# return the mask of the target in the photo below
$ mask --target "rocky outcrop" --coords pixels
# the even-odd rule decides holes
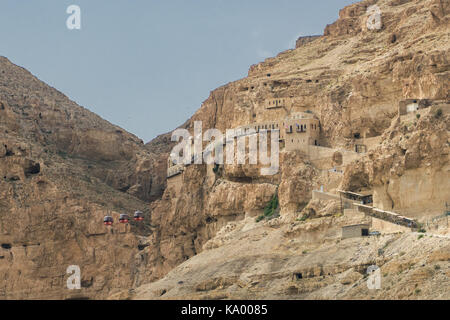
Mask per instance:
[[[448,152],[449,3],[443,0],[410,1],[370,0],[353,4],[341,10],[338,21],[326,27],[323,36],[301,40],[298,46],[250,67],[247,77],[215,89],[194,115],[182,127],[192,131],[195,121],[202,121],[203,129],[215,128],[223,131],[243,125],[280,120],[297,112],[312,112],[320,121],[320,141],[313,151],[281,152],[279,173],[272,176],[261,176],[261,165],[187,166],[182,174],[166,183],[166,159],[173,145],[167,133],[145,145],[136,137],[92,114],[5,59],[0,59],[0,172],[4,178],[0,183],[0,243],[0,269],[5,271],[0,297],[47,297],[70,297],[75,294],[89,297],[136,298],[364,298],[448,298],[448,275],[443,270],[449,266],[444,253],[449,248],[446,237],[426,238],[411,234],[340,240],[341,226],[367,221],[337,200],[311,200],[313,190],[335,191],[342,188],[350,191],[373,190],[374,205],[419,219],[431,218],[442,214],[449,179]],[[145,210],[146,223],[107,232],[99,222],[103,214]],[[80,292],[68,293],[64,286],[64,272],[67,264],[81,264],[84,287]],[[370,264],[380,265],[388,285],[380,292],[368,292],[364,275]],[[397,106],[401,100],[423,98],[433,102],[428,108],[400,117]],[[367,29],[367,9],[374,3],[381,9],[382,27],[378,30]],[[279,108],[265,108],[268,99],[288,99],[291,103]],[[356,154],[356,144],[367,144],[367,154]],[[128,290],[137,287],[135,295]]]
[[[373,1],[369,0],[353,4],[341,10],[338,20],[325,28],[324,36],[300,40],[298,46],[250,67],[247,77],[214,90],[190,120],[186,128],[193,129],[193,121],[202,121],[203,129],[216,128],[222,131],[244,125],[278,120],[299,111],[310,111],[319,118],[321,126],[321,147],[329,147],[331,157],[326,162],[318,157],[313,162],[303,152],[282,152],[279,173],[269,179],[258,174],[258,166],[225,166],[214,179],[206,167],[184,177],[181,195],[167,190],[153,210],[158,217],[164,214],[171,218],[153,220],[160,233],[150,246],[152,252],[161,252],[148,266],[156,279],[178,264],[192,270],[198,270],[200,264],[216,254],[204,250],[216,249],[227,258],[235,252],[226,245],[236,240],[235,251],[241,244],[249,253],[257,252],[256,247],[245,247],[246,236],[234,232],[236,224],[245,223],[244,230],[260,229],[253,219],[264,211],[264,203],[275,189],[279,200],[281,218],[261,221],[275,228],[283,228],[293,220],[320,217],[317,221],[309,223],[307,229],[290,233],[294,240],[321,243],[321,239],[336,236],[337,231],[327,231],[334,215],[342,211],[341,204],[330,204],[325,211],[310,201],[313,190],[323,187],[327,190],[345,189],[350,191],[373,190],[375,204],[387,210],[396,210],[416,218],[441,215],[446,196],[440,187],[448,181],[448,120],[447,116],[449,67],[448,58],[448,1]],[[247,263],[260,258],[247,256],[234,263],[242,263],[245,268],[228,272],[226,263],[219,262],[208,271],[218,275],[217,279],[208,280],[199,276],[194,289],[185,291],[171,281],[172,275],[148,287],[157,292],[170,292],[167,297],[190,293],[194,297],[225,298],[246,297],[245,292],[236,288],[246,288],[250,292],[253,285],[251,281],[242,283],[242,277],[256,275],[257,264]],[[398,117],[399,100],[425,98],[437,102],[418,118],[407,120]],[[313,281],[306,292],[298,286],[278,288],[260,296],[265,298],[282,297],[285,292],[293,292],[293,297],[331,297],[331,291],[322,294],[317,282]],[[364,276],[349,265],[338,272],[342,276],[330,279],[331,283],[340,282],[344,287]],[[382,25],[378,31],[367,28],[368,8],[375,4],[380,8]],[[281,256],[270,250],[260,254],[269,256],[259,262],[277,268],[286,280]],[[346,159],[358,143],[370,145],[370,151],[350,162]],[[273,98],[288,99],[293,102],[286,107],[266,109],[266,101]],[[311,262],[312,271],[329,258],[341,256],[338,249]],[[341,297],[359,297],[369,294],[348,290]],[[278,274],[265,275],[265,286],[282,276]],[[291,245],[287,242],[283,247],[287,253],[283,258],[290,259]],[[186,243],[197,243],[181,254],[176,248],[185,247]],[[145,290],[136,297],[154,297],[151,292]],[[445,110],[441,118],[434,117],[438,109]],[[395,293],[392,298],[404,298],[406,293]],[[154,267],[158,260],[166,261],[162,267]],[[279,244],[280,238],[275,238],[272,243]],[[358,260],[363,266],[369,260]]]
[[[320,35],[316,35],[314,36],[303,36],[299,37],[296,41],[296,48],[298,48],[307,44],[321,37]]]
[[[52,154],[79,159],[83,163],[88,174],[100,179],[115,189],[125,192],[129,191],[133,195],[144,201],[150,201],[160,197],[164,188],[164,179],[160,172],[164,170],[166,162],[161,160],[158,154],[162,151],[167,153],[171,145],[165,145],[165,150],[158,150],[154,153],[144,146],[143,141],[122,129],[109,123],[86,109],[77,105],[55,89],[51,88],[40,81],[27,71],[16,66],[2,56],[0,60],[0,118],[3,129],[2,134],[7,138],[11,137],[13,141],[19,137],[27,141],[23,144],[33,145],[33,155],[38,156],[43,153]]]
[[[205,251],[181,264],[161,280],[139,287],[132,293],[123,292],[120,298],[143,299],[287,299],[419,299],[448,299],[450,284],[448,276],[448,261],[449,239],[435,237],[420,237],[416,234],[397,234],[361,239],[352,239],[340,240],[338,227],[352,222],[344,217],[325,217],[275,227],[256,225],[254,221],[246,220],[230,224],[205,246]],[[378,266],[380,278],[380,290],[370,290],[368,284],[369,279],[367,271],[370,266]]]
[[[142,262],[140,245],[142,237],[153,233],[148,223],[149,201],[159,198],[164,190],[166,163],[166,158],[160,159],[158,152],[164,152],[164,145],[155,153],[139,139],[120,128],[111,124],[71,101],[61,93],[41,82],[25,70],[16,66],[5,58],[0,58],[0,244],[0,299],[47,298],[52,299],[75,298],[104,298],[116,290],[129,288],[146,279],[137,277],[135,270]],[[144,211],[148,221],[142,225],[134,223],[126,230],[123,225],[109,229],[103,226],[103,215],[112,214],[117,221],[120,212],[132,213],[136,210]],[[71,265],[77,265],[81,268],[82,290],[68,290],[66,268]]]

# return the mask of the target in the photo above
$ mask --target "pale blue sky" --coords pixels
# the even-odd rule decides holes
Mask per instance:
[[[5,56],[14,63],[27,69],[39,78],[64,93],[73,100],[111,122],[135,134],[147,142],[159,134],[167,132],[179,126],[195,112],[213,89],[246,76],[249,66],[294,46],[296,38],[301,35],[322,34],[325,26],[337,19],[339,9],[356,1],[348,0],[323,0],[319,1],[303,0],[132,0],[0,0],[0,55]],[[81,30],[67,30],[66,25],[66,8],[73,3],[81,7]]]

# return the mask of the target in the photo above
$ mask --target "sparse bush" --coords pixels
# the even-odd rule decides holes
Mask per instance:
[[[440,265],[435,265],[434,268],[436,270],[440,270]]]
[[[418,240],[422,239],[424,236],[424,234],[422,234],[418,236]]]
[[[264,210],[264,216],[267,217],[271,217],[275,212],[279,205],[278,196],[275,194],[272,199],[269,203]]]
[[[416,114],[416,118],[419,119],[420,119],[421,115],[420,114]]]
[[[421,233],[426,233],[426,231],[423,225],[424,224],[419,223],[417,224],[418,230],[418,232]]]
[[[275,216],[274,215],[274,214],[277,210],[279,206],[279,202],[277,194],[276,193],[270,201],[269,204],[265,207],[263,215],[259,216],[256,220],[256,222],[259,222],[265,218],[269,219]]]
[[[306,221],[308,217],[308,214],[305,213],[299,220],[300,221]]]
[[[442,116],[443,112],[441,108],[438,108],[440,109],[436,110],[435,114],[435,118],[440,118]]]
[[[258,217],[257,216],[256,221],[257,223],[263,220],[264,219],[264,215],[262,215]]]

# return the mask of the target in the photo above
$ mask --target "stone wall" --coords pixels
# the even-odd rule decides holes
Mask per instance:
[[[378,231],[383,234],[387,234],[403,232],[411,232],[411,229],[404,226],[402,226],[389,222],[388,221],[372,217],[372,225],[371,227],[372,231]]]

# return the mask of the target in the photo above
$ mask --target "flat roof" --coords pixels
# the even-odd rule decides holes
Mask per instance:
[[[358,227],[367,227],[370,225],[368,224],[355,224],[353,225],[343,226],[342,228]]]
[[[338,192],[346,194],[350,194],[355,195],[361,197],[373,196],[372,195],[372,193],[369,193],[369,191],[362,193],[357,193],[349,191],[337,190]],[[364,194],[365,193],[367,194]]]

